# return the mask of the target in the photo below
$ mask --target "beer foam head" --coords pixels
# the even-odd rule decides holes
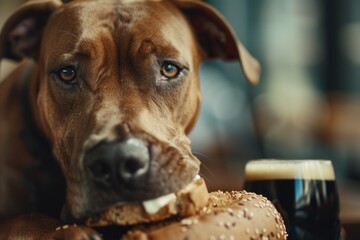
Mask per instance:
[[[246,163],[245,174],[245,180],[259,180],[282,179],[302,179],[325,180],[335,180],[335,174],[332,165],[331,161],[325,160],[254,160]]]

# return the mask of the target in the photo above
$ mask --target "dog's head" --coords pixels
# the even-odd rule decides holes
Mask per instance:
[[[198,115],[200,100],[198,69],[204,59],[216,58],[240,61],[248,81],[255,83],[259,75],[259,65],[238,41],[232,30],[219,13],[204,3],[193,0],[165,0],[161,1],[121,0],[75,1],[64,4],[58,1],[36,0],[27,3],[11,16],[5,25],[0,38],[0,56],[14,59],[31,58],[36,62],[36,109],[44,133],[53,144],[53,151],[61,166],[67,183],[67,203],[73,216],[79,218],[117,202],[138,201],[154,198],[178,190],[186,185],[199,173],[199,161],[191,154],[191,144],[186,135],[192,128]]]

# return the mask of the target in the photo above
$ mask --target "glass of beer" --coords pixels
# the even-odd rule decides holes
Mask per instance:
[[[245,170],[245,190],[257,193],[266,197],[273,203],[284,219],[289,236],[288,240],[338,240],[340,236],[340,231],[341,227],[339,217],[339,198],[336,183],[334,170],[331,161],[325,160],[254,160],[247,163]]]

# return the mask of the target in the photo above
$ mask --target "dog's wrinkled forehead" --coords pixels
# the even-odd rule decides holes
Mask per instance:
[[[96,48],[89,42],[104,42],[110,44],[116,44],[117,48],[130,49],[129,44],[141,44],[133,48],[143,49],[141,43],[146,42],[147,46],[143,48],[154,51],[157,49],[151,49],[159,44],[163,45],[168,44],[174,47],[174,53],[181,49],[192,49],[193,46],[188,46],[190,41],[186,40],[192,37],[190,28],[184,28],[186,21],[179,11],[177,11],[173,5],[167,1],[155,1],[123,0],[119,1],[108,0],[104,1],[76,1],[65,4],[54,15],[51,20],[53,24],[49,24],[52,28],[46,30],[56,34],[45,34],[53,37],[52,46],[48,46],[48,52],[52,52],[57,59],[61,53],[56,50],[64,52],[72,52],[83,48],[92,49]],[[172,7],[172,11],[167,10]]]
[[[64,5],[55,15],[52,20],[57,19],[57,24],[51,28],[57,28],[59,35],[63,37],[67,34],[73,36],[67,36],[72,38],[76,37],[80,40],[94,37],[98,33],[93,30],[101,31],[105,28],[111,31],[115,31],[119,32],[121,37],[130,33],[147,38],[156,39],[162,36],[161,41],[163,41],[170,38],[172,43],[178,41],[178,45],[184,43],[185,38],[189,39],[190,32],[183,28],[186,21],[171,3],[167,1],[148,0],[144,1],[138,0],[122,0],[118,1],[112,0],[105,1],[75,1]],[[176,35],[175,38],[170,37]]]
[[[84,33],[88,30],[87,34],[91,34],[91,29],[94,29],[94,25],[111,28],[120,32],[120,36],[124,36],[127,34],[132,33],[145,38],[155,38],[160,35],[164,36],[173,37],[170,35],[175,35],[181,39],[184,32],[184,19],[180,17],[180,12],[174,10],[175,7],[166,1],[128,1],[106,1],[100,3],[96,1],[86,3],[79,15],[80,23],[83,29],[85,29]],[[170,42],[176,41],[176,38],[171,38]],[[100,12],[99,8],[103,8]],[[172,11],[168,10],[172,7]]]
[[[152,1],[164,1],[162,0],[119,0],[116,2],[129,3],[137,2]],[[75,0],[62,0],[63,3],[66,3],[74,1]]]

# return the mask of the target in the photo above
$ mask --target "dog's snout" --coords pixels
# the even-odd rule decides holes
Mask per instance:
[[[86,154],[84,164],[89,173],[90,177],[93,181],[113,187],[129,182],[135,183],[148,172],[150,161],[150,154],[146,143],[140,139],[134,138],[129,138],[120,142],[113,142],[109,143],[105,142],[100,144],[91,150]]]

